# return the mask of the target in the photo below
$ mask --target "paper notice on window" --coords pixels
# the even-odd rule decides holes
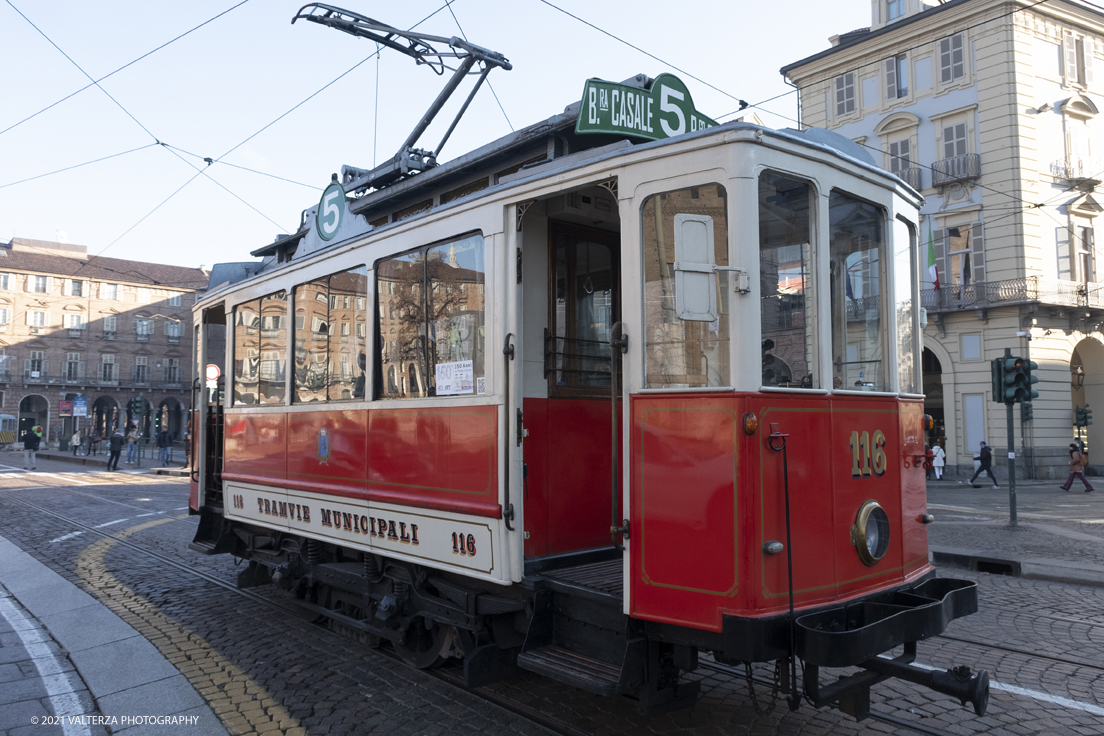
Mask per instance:
[[[473,360],[440,363],[436,364],[436,396],[474,393],[473,366]]]

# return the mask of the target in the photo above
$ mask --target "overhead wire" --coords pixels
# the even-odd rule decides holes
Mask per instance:
[[[159,145],[155,142],[146,144],[142,146],[106,156],[79,164],[70,166],[5,184],[0,185],[0,189],[9,187],[79,168],[89,165],[143,150],[150,147]]]
[[[173,145],[165,143],[164,146],[171,149],[202,160],[209,164],[219,163],[230,167],[293,184],[315,190],[321,191],[322,187],[312,185],[260,171],[224,161],[217,160],[194,153]]]
[[[242,0],[235,5],[177,36],[122,66],[47,106],[0,131],[1,135],[15,128],[103,81],[123,70],[159,51],[248,2],[250,0]],[[10,0],[6,1],[11,5]]]
[[[486,82],[500,109],[510,129],[512,133],[515,130],[489,78],[487,78]],[[452,8],[452,3],[457,0],[446,0],[447,7],[463,37],[467,41],[468,39],[455,13]]]

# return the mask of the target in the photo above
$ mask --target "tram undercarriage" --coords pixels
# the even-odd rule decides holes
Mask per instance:
[[[803,694],[814,707],[834,706],[861,721],[870,713],[870,687],[890,678],[903,679],[952,696],[984,716],[988,701],[988,676],[962,667],[941,671],[914,666],[918,641],[940,634],[951,620],[976,611],[976,587],[971,582],[927,576],[922,582],[845,605],[802,612],[794,622],[795,652],[802,665],[801,681],[795,690],[788,666],[790,628],[788,615],[760,619],[726,616],[723,632],[717,633],[633,619],[622,613],[622,562],[615,548],[591,551],[590,557],[609,558],[529,573],[520,585],[492,588],[470,578],[259,527],[224,521],[217,541],[192,542],[198,552],[226,551],[250,562],[237,576],[241,589],[271,584],[291,593],[307,619],[324,617],[331,630],[374,647],[387,640],[403,660],[415,668],[432,668],[451,658],[463,660],[466,686],[479,687],[531,671],[599,695],[624,695],[636,700],[642,713],[654,715],[694,705],[700,686],[682,676],[697,669],[699,653],[709,653],[717,663],[737,666],[776,661],[779,691],[796,710]],[[860,667],[860,671],[822,684],[821,668]],[[902,654],[892,658],[877,656],[903,646]]]

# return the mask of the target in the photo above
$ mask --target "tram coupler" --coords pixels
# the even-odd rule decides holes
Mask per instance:
[[[989,699],[989,677],[987,671],[983,670],[972,676],[969,666],[960,666],[945,670],[924,669],[911,664],[890,659],[874,658],[858,665],[865,669],[891,677],[908,681],[959,699],[962,706],[970,702],[977,716],[985,716]]]

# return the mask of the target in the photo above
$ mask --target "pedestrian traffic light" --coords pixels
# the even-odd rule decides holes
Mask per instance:
[[[1003,386],[1002,398],[1005,403],[1017,403],[1029,401],[1039,396],[1038,392],[1030,387],[1038,381],[1038,377],[1031,374],[1031,370],[1038,367],[1034,361],[1029,361],[1016,357],[1005,357],[1000,359],[1001,363],[1001,382]]]

